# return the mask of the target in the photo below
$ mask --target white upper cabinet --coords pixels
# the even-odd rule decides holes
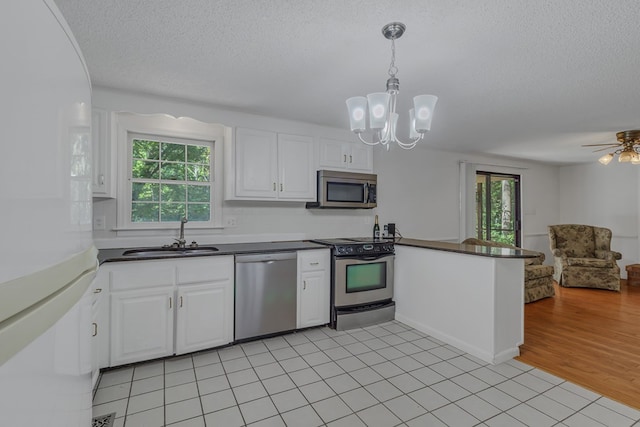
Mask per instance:
[[[314,149],[312,137],[280,134],[274,132],[241,128],[236,128],[235,143],[225,151],[226,169],[227,176],[225,198],[233,200],[268,200],[311,201],[315,200],[315,189]]]
[[[346,170],[369,173],[373,173],[373,152],[372,147],[364,144],[327,139],[320,139],[319,146],[319,165],[321,169]]]
[[[313,157],[313,138],[305,136],[299,136],[278,134],[278,168],[279,178],[278,198],[289,200],[312,200],[316,200],[315,173]]]
[[[111,134],[110,129],[111,124],[110,115],[108,111],[93,107],[92,112],[91,134],[92,138],[93,171],[92,184],[93,197],[98,198],[115,198],[115,192],[116,186],[114,182],[116,177],[112,170],[115,169],[115,164],[113,148],[110,137]]]
[[[276,199],[278,194],[277,189],[278,174],[277,165],[278,160],[277,143],[277,134],[272,132],[237,128],[236,132],[235,155],[235,170],[236,196],[244,198],[259,198]]]

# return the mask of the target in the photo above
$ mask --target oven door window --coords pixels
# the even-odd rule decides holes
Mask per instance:
[[[326,187],[326,200],[332,202],[364,202],[365,188],[363,184],[359,183],[349,183],[327,182]]]
[[[377,262],[372,263],[349,265],[346,268],[346,292],[348,293],[361,292],[385,288],[387,272],[386,274],[387,262]]]

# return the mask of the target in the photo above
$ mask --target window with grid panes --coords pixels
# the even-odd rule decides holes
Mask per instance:
[[[118,145],[118,164],[125,166],[119,170],[118,178],[117,231],[153,229],[174,229],[184,216],[188,219],[190,228],[217,228],[222,226],[222,175],[223,163],[222,152],[225,138],[230,137],[230,128],[218,124],[206,123],[186,117],[177,118],[164,114],[145,115],[126,112],[114,113],[114,130]]]
[[[148,222],[175,222],[186,216],[190,222],[207,222],[211,220],[211,197],[212,143],[208,143],[155,137],[148,135],[133,135],[131,139],[131,223]]]

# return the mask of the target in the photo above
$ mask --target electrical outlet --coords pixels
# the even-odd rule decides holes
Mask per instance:
[[[237,225],[236,217],[234,216],[227,216],[225,222],[227,227],[236,227]]]
[[[105,230],[106,226],[105,224],[106,220],[105,216],[98,216],[94,218],[93,227],[94,230]]]

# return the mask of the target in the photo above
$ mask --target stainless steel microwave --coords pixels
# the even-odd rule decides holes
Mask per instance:
[[[323,170],[317,171],[317,201],[306,203],[306,208],[348,208],[355,209],[360,208],[369,209],[377,206],[377,175],[373,174],[369,174]]]

